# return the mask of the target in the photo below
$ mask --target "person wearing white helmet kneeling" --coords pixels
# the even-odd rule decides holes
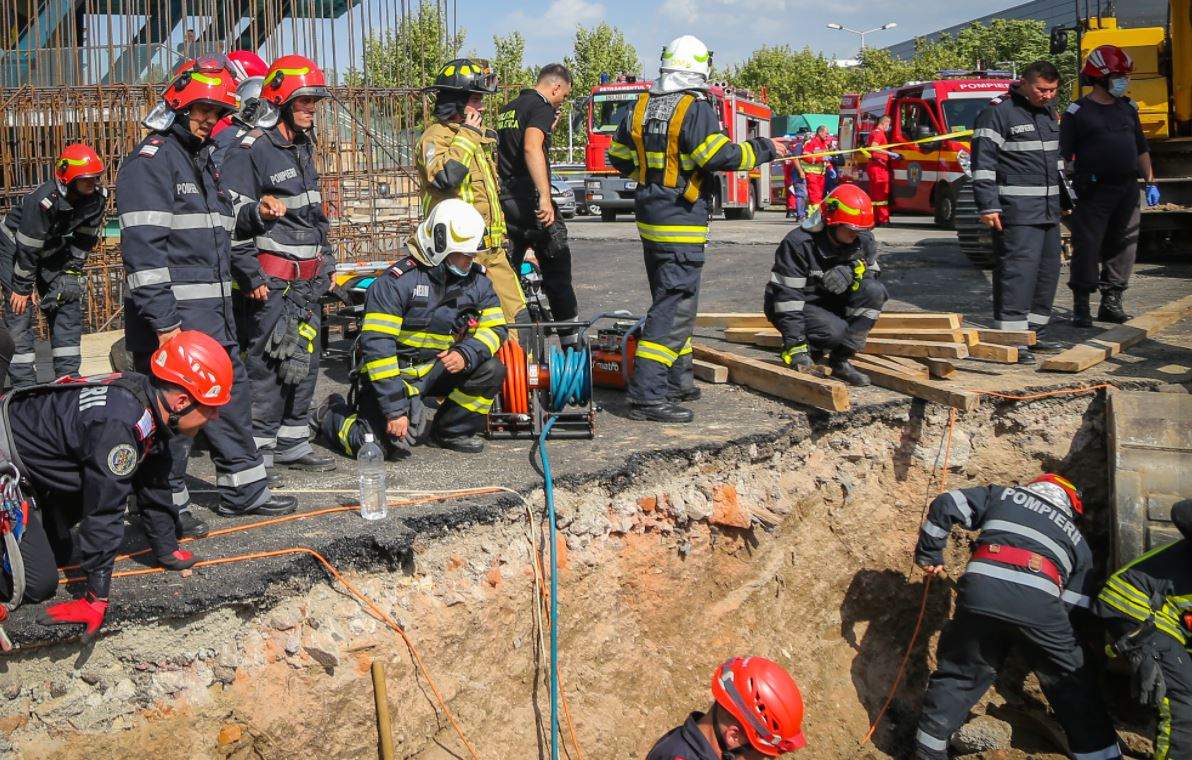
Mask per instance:
[[[507,333],[500,302],[483,267],[473,261],[485,235],[485,221],[473,206],[458,199],[445,199],[435,206],[407,243],[408,256],[395,263],[369,287],[365,299],[365,313],[358,343],[360,355],[352,377],[354,406],[337,393],[327,397],[315,418],[321,434],[331,446],[353,457],[368,435],[376,438],[390,458],[408,454],[411,445],[422,442],[425,419],[421,399],[426,396],[446,396],[429,425],[429,440],[442,447],[470,454],[483,450],[481,431],[506,373],[496,354]]]

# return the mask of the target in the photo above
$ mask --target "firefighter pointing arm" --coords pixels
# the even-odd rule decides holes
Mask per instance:
[[[648,93],[640,96],[630,115],[619,126],[607,155],[620,174],[637,179],[635,215],[653,300],[638,344],[635,373],[630,385],[630,418],[675,423],[691,422],[694,413],[676,402],[698,398],[692,375],[691,343],[708,231],[710,185],[719,171],[745,171],[788,154],[786,146],[761,137],[735,144],[722,129],[708,95],[711,52],[700,40],[688,35],[677,38],[663,49],[659,78]]]

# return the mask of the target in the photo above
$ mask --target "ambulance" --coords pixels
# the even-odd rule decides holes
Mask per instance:
[[[890,148],[900,156],[891,160],[890,212],[932,215],[939,226],[953,228],[959,187],[969,170],[971,140],[968,136],[934,140],[930,138],[972,128],[977,116],[991,99],[1006,92],[1014,81],[1011,73],[999,71],[945,71],[935,80],[911,83],[866,94],[846,94],[842,96],[839,139],[842,150],[868,145],[870,133],[880,116],[889,115],[892,120],[888,143],[920,141],[916,144]],[[866,187],[866,155],[859,153],[849,154],[842,171],[842,178]]]
[[[603,83],[592,88],[588,103],[585,163],[586,174],[582,202],[599,209],[603,221],[614,221],[619,214],[633,214],[637,182],[619,176],[607,161],[606,153],[620,122],[630,114],[639,95],[649,90],[652,82],[629,76],[618,81]],[[732,141],[738,142],[757,137],[769,137],[772,112],[764,100],[745,90],[722,84],[712,84],[707,92],[723,128]],[[749,171],[720,172],[711,189],[714,213],[723,211],[726,218],[752,219],[756,210],[765,208],[770,200],[770,166],[764,164]]]

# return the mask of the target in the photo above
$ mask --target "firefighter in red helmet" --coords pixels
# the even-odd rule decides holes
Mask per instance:
[[[717,667],[712,679],[713,702],[708,712],[692,712],[683,724],[670,731],[657,742],[647,756],[647,760],[721,760],[729,758],[748,760],[782,756],[804,747],[806,743],[802,730],[804,703],[798,686],[788,672],[777,663],[761,657],[748,656],[731,658]]]
[[[212,158],[211,131],[218,119],[235,110],[238,104],[234,79],[223,57],[192,60],[181,66],[163,92],[162,106],[146,119],[152,131],[122,163],[117,181],[117,207],[121,228],[121,250],[128,283],[125,300],[126,344],[139,370],[146,373],[152,352],[181,330],[201,330],[230,351],[235,381],[229,403],[205,431],[215,465],[220,502],[215,511],[226,516],[289,513],[297,507],[295,498],[272,495],[265,466],[252,437],[249,379],[239,356],[232,303],[232,281],[242,270],[231,254],[231,242],[266,233],[288,209],[278,198],[263,195],[250,200],[233,199]],[[186,478],[188,439],[174,436],[168,444],[174,449],[173,498],[179,509],[180,530],[189,535],[203,535],[207,527],[192,514]]]
[[[85,638],[96,634],[106,615],[114,560],[124,541],[126,502],[134,493],[150,549],[160,565],[172,570],[189,569],[197,560],[178,545],[169,479],[173,456],[166,442],[176,437],[191,438],[218,416],[230,400],[233,377],[232,361],[225,346],[199,331],[181,331],[161,345],[152,355],[145,374],[104,375],[12,390],[0,407],[0,425],[9,440],[0,454],[0,471],[20,470],[22,493],[16,513],[0,508],[0,555],[5,561],[0,572],[0,622],[23,603],[38,603],[53,597],[59,588],[57,567],[76,558],[85,579],[84,596],[48,607],[39,618],[45,624],[82,624]],[[9,646],[0,629],[0,648]]]
[[[3,309],[5,321],[16,345],[9,370],[14,387],[36,384],[34,307],[40,307],[47,323],[52,348],[53,378],[77,374],[81,362],[82,300],[85,288],[83,269],[89,252],[97,245],[107,200],[106,190],[98,184],[106,166],[92,147],[78,142],[65,147],[53,165],[53,176],[16,204],[0,224],[0,280],[4,287]]]
[[[786,365],[807,372],[827,354],[833,377],[861,387],[870,383],[868,378],[848,361],[864,347],[868,333],[875,324],[888,297],[884,287],[877,278],[880,271],[876,243],[871,233],[875,214],[869,196],[856,185],[846,184],[836,187],[801,226],[791,231],[779,245],[764,298],[764,313],[783,336],[782,359]]]
[[[321,307],[318,300],[329,290],[336,263],[329,239],[329,222],[323,207],[315,161],[315,120],[319,102],[330,96],[323,73],[313,61],[300,55],[284,55],[272,63],[264,79],[260,96],[270,111],[226,151],[221,165],[223,182],[236,204],[251,203],[268,194],[280,198],[287,211],[268,232],[233,241],[232,257],[239,262],[240,338],[251,383],[253,400],[253,436],[269,468],[276,464],[308,471],[326,471],[335,468],[332,458],[315,452],[309,441],[308,418],[319,368]]]
[[[1120,324],[1130,319],[1123,306],[1123,295],[1128,286],[1137,251],[1140,210],[1139,178],[1144,180],[1147,206],[1158,205],[1160,198],[1146,138],[1141,127],[1137,106],[1126,94],[1134,64],[1127,52],[1113,45],[1100,45],[1089,54],[1081,72],[1082,80],[1093,87],[1091,92],[1068,105],[1060,126],[1060,151],[1078,198],[1070,220],[1073,248],[1068,286],[1074,294],[1073,324],[1086,328],[1094,326],[1089,297],[1094,291],[1101,291],[1097,320]]]
[[[958,582],[957,610],[938,640],[936,668],[929,680],[915,737],[915,760],[947,760],[949,739],[993,683],[1012,648],[1022,647],[1065,734],[1072,757],[1079,759],[1112,760],[1122,758],[1112,724],[1068,615],[1077,608],[1089,609],[1096,586],[1093,555],[1078,526],[1085,509],[1080,491],[1069,479],[1054,473],[1043,473],[1024,486],[976,486],[955,489],[937,496],[930,504],[917,543],[913,561],[932,577],[944,573],[944,550],[953,526],[978,533],[968,564]]]

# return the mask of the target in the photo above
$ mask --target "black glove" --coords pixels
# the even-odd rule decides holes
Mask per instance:
[[[539,253],[542,258],[547,259],[552,258],[567,250],[568,246],[568,235],[566,226],[557,220],[544,230],[545,245],[543,246],[543,250]]]
[[[853,268],[848,265],[839,265],[829,270],[823,274],[821,281],[824,289],[833,294],[837,295],[845,293],[853,283],[855,276]]]
[[[312,325],[304,321],[298,321],[295,330],[292,334],[293,338],[286,341],[289,354],[279,365],[279,378],[283,385],[299,385],[307,376],[310,369],[310,364],[315,348],[314,341],[318,339],[318,332]]]
[[[1131,667],[1131,693],[1140,706],[1149,707],[1159,706],[1166,694],[1166,687],[1159,661],[1159,656],[1154,641],[1154,636],[1161,635],[1156,632],[1153,619],[1149,619],[1137,628],[1121,637],[1110,645],[1113,651],[1128,661]]]

